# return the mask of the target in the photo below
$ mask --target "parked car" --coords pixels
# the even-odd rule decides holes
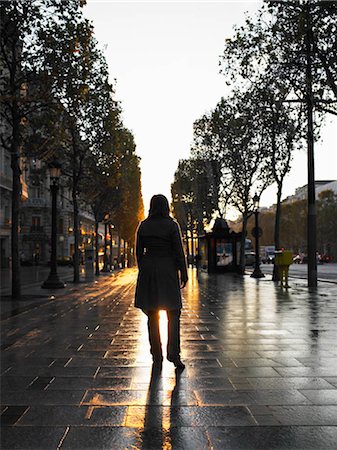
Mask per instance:
[[[322,256],[321,254],[321,261],[325,263],[328,263],[332,261],[332,257],[331,256],[327,254],[323,254]]]
[[[293,256],[293,263],[297,264],[301,264],[302,262],[302,256],[301,256],[298,254],[297,254]]]
[[[261,246],[260,250],[260,254],[262,263],[269,264],[273,264],[275,259],[275,246]]]
[[[66,256],[61,258],[60,257],[57,261],[57,264],[61,266],[72,266],[73,264],[72,258],[70,256]]]
[[[245,252],[245,262],[246,266],[253,266],[255,263],[256,256],[255,252]]]

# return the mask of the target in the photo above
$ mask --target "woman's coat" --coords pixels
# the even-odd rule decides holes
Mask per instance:
[[[136,254],[139,271],[136,290],[135,301],[135,306],[144,310],[173,310],[182,308],[180,288],[179,272],[180,270],[182,280],[187,280],[187,267],[182,242],[180,230],[178,223],[169,217],[156,217],[152,218],[148,218],[139,225],[136,238]]]

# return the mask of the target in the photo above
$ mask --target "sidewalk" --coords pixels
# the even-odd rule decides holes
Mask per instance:
[[[166,360],[161,373],[151,373],[151,368],[145,315],[132,306],[137,271],[128,269],[113,277],[102,277],[99,282],[85,285],[77,291],[44,303],[23,313],[19,313],[1,322],[2,344],[1,380],[2,384],[2,448],[31,450],[82,449],[161,449],[268,450],[272,449],[311,450],[336,449],[337,435],[337,285],[320,283],[318,290],[309,292],[303,280],[291,280],[291,288],[285,291],[266,279],[255,280],[247,276],[200,274],[198,279],[195,271],[190,270],[190,280],[184,291],[184,307],[182,317],[182,358],[188,366],[180,376]],[[165,317],[161,327],[165,330]]]
[[[39,265],[35,266],[21,266],[21,279],[22,289],[25,294],[28,287],[29,291],[30,290],[35,287],[41,287],[43,281],[47,279],[50,271],[50,267],[43,265]],[[1,280],[0,291],[2,296],[10,295],[11,291],[11,273],[9,269],[0,269]],[[58,266],[57,270],[60,279],[64,281],[70,281],[73,277],[73,267],[69,266]],[[82,266],[80,269],[82,278],[84,274]]]
[[[27,310],[43,302],[49,301],[53,297],[66,297],[83,288],[83,284],[88,285],[97,282],[97,277],[86,278],[84,267],[80,266],[80,284],[73,284],[73,267],[63,266],[58,267],[58,273],[60,280],[65,281],[65,288],[57,289],[43,289],[41,286],[48,277],[50,270],[49,266],[41,265],[36,266],[21,267],[21,288],[22,296],[19,301],[11,299],[11,275],[9,269],[4,269],[0,270],[1,279],[0,292],[0,311],[2,319],[14,312]],[[114,273],[101,273],[100,275],[104,277],[109,276],[114,276]]]

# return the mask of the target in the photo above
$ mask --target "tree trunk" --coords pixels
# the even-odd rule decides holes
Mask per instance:
[[[110,234],[109,246],[110,250],[109,255],[109,266],[110,270],[113,270],[113,256],[112,252],[113,250],[112,239],[112,235],[113,229],[110,223],[109,226],[109,236]]]
[[[242,221],[243,219],[242,232],[240,250],[240,259],[239,268],[240,274],[244,275],[245,273],[245,243],[247,231],[247,223],[248,217],[246,213],[243,216]]]
[[[73,206],[73,221],[74,243],[74,249],[73,262],[74,266],[73,281],[75,283],[79,283],[80,279],[79,262],[80,264],[79,255],[79,223],[78,204],[76,191],[76,187],[74,185],[72,194]]]
[[[281,182],[278,186],[277,197],[276,211],[275,218],[274,239],[275,250],[280,250],[281,247],[280,242],[280,235],[281,213],[281,202],[282,188],[282,184]],[[273,272],[272,279],[274,281],[279,281],[279,276],[278,269],[274,262]]]
[[[99,244],[98,231],[99,223],[97,219],[95,217],[95,275],[98,276],[100,275],[99,264]]]
[[[13,140],[11,160],[11,165],[13,177],[12,184],[12,213],[11,236],[11,253],[12,259],[11,263],[12,277],[12,299],[19,299],[21,295],[21,273],[19,247],[19,227],[21,195],[22,188],[20,179],[19,150],[18,135],[16,140],[13,129]]]
[[[127,245],[125,238],[123,241],[123,267],[122,267],[123,269],[127,267],[127,248],[126,243]]]

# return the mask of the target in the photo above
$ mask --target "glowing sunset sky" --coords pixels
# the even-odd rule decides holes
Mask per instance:
[[[170,196],[170,187],[179,159],[188,157],[192,140],[193,122],[203,114],[213,108],[226,91],[223,78],[218,72],[219,55],[223,52],[225,39],[232,35],[233,26],[243,24],[245,11],[254,13],[262,2],[173,2],[109,1],[89,0],[84,10],[87,17],[94,22],[95,34],[100,44],[104,48],[112,79],[117,78],[117,98],[122,101],[124,123],[134,133],[137,146],[137,153],[141,158],[142,182],[145,211],[147,211],[150,197],[158,192]],[[322,139],[316,146],[316,179],[337,179],[337,119],[329,117],[330,121],[322,131]],[[292,170],[285,183],[284,197],[294,193],[295,188],[307,184],[306,156],[304,152],[295,155]],[[275,190],[272,186],[262,195],[261,204],[267,206],[275,202]]]

